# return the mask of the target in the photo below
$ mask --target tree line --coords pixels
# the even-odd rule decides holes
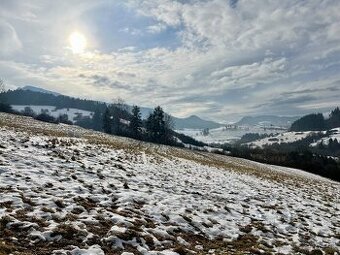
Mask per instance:
[[[192,138],[182,134],[177,133],[173,130],[174,126],[170,115],[166,114],[160,106],[157,106],[146,119],[142,119],[141,114],[141,109],[137,106],[131,107],[125,104],[122,100],[118,100],[110,104],[102,102],[76,98],[60,95],[58,96],[41,92],[17,89],[18,90],[5,90],[3,81],[0,78],[0,112],[4,112],[29,116],[41,121],[52,123],[61,123],[78,125],[85,128],[116,135],[129,137],[145,141],[184,147],[183,143],[192,144],[198,146],[205,146],[206,144],[199,142]],[[19,112],[12,109],[11,105],[43,105],[54,106],[58,109],[67,108],[73,108],[93,112],[92,116],[84,116],[80,115],[71,121],[66,113],[55,118],[46,112],[36,113],[29,107],[25,107],[23,111]]]
[[[51,94],[33,91],[19,89],[15,90],[10,90],[6,91],[3,88],[3,91],[0,91],[0,102],[5,102],[10,105],[45,105],[54,106],[58,109],[65,108],[72,108],[84,110],[93,112],[97,109],[104,110],[107,104],[103,102],[101,102],[90,100],[70,97],[62,95],[58,95],[58,96]]]
[[[229,151],[231,156],[243,158],[263,163],[288,167],[299,169],[325,177],[340,182],[340,162],[335,158],[320,154],[315,152],[320,152],[319,148],[311,149],[306,147],[299,142],[293,145],[289,144],[275,144],[268,146],[264,146],[264,148],[251,148],[246,146],[236,145],[237,146],[224,145],[222,149]]]
[[[55,96],[55,95],[23,90],[5,91],[3,84],[0,87],[1,91],[0,96],[0,111],[4,112],[29,116],[41,121],[52,123],[56,123],[74,124],[85,128],[99,131],[114,135],[123,136],[150,142],[170,145],[183,146],[182,142],[178,142],[176,137],[180,137],[188,142],[193,142],[198,145],[204,144],[191,138],[173,131],[173,122],[170,115],[166,114],[162,108],[158,105],[144,121],[142,118],[140,107],[136,106],[130,107],[120,100],[111,104],[103,103],[89,100],[85,100],[63,96]],[[28,105],[51,105],[57,108],[75,108],[94,112],[92,116],[79,116],[72,121],[68,119],[68,114],[63,114],[55,118],[46,112],[36,113],[29,107],[25,107],[23,111],[19,112],[12,109],[11,104]]]
[[[136,139],[157,143],[172,145],[176,144],[176,141],[174,137],[175,133],[173,130],[173,124],[170,116],[164,112],[162,108],[158,105],[149,115],[146,120],[143,120],[141,116],[140,107],[134,105],[130,113],[127,106],[123,103],[119,102],[120,103],[113,104],[107,107],[102,115],[102,129],[105,133],[129,137]]]

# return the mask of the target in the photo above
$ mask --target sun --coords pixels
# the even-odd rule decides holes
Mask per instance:
[[[69,44],[70,42],[71,49],[74,54],[78,54],[83,53],[86,48],[87,44],[87,41],[85,36],[81,33],[77,32],[73,32],[69,37]]]

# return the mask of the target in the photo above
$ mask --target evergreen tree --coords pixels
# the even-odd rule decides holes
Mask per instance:
[[[112,120],[111,116],[110,109],[107,107],[104,113],[103,118],[103,129],[105,133],[112,134]]]
[[[328,124],[330,128],[333,128],[340,127],[340,111],[339,107],[336,107],[330,114],[328,121]]]
[[[154,110],[149,116],[147,120],[147,124],[146,127],[148,132],[149,138],[150,136],[151,141],[161,143],[163,142],[165,130],[164,113],[162,108],[158,105]]]
[[[15,112],[14,111],[11,106],[12,105],[10,105],[6,103],[0,102],[0,112],[11,113]]]
[[[141,136],[142,121],[141,116],[140,108],[137,106],[133,106],[132,111],[132,116],[131,118],[129,127],[130,127],[132,137],[136,138],[140,138]]]
[[[6,91],[5,86],[5,84],[3,80],[1,78],[0,80],[0,93],[4,93]]]
[[[152,142],[160,143],[165,144],[170,144],[174,143],[172,134],[173,132],[171,129],[171,118],[167,117],[163,110],[160,106],[157,106],[154,110],[149,116],[146,122],[146,127],[149,138]]]
[[[3,80],[1,78],[0,81],[0,112],[12,113],[14,112],[10,104],[8,104],[6,94],[5,84]]]
[[[94,130],[101,131],[103,130],[103,114],[100,108],[98,107],[97,107],[92,118],[92,122],[93,128]]]
[[[118,135],[122,135],[124,133],[122,132],[123,128],[122,125],[121,120],[123,116],[121,108],[118,108],[117,106],[111,105],[113,106],[110,106],[111,119],[112,127],[112,134]]]

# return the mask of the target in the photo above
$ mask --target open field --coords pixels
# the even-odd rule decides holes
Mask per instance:
[[[0,255],[11,254],[27,255],[44,254],[100,255],[105,254],[161,254],[165,255],[204,254],[340,254],[340,184],[299,170],[261,164],[242,159],[139,142],[131,139],[110,136],[73,126],[48,124],[25,117],[4,114],[0,115]]]

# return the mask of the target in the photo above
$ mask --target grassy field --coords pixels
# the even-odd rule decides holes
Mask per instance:
[[[161,254],[165,255],[188,254],[334,254],[339,253],[340,237],[340,206],[339,201],[340,187],[338,183],[298,170],[261,164],[242,159],[208,153],[146,143],[126,138],[111,136],[73,126],[48,124],[25,117],[0,113],[0,255],[7,254],[100,254]]]

